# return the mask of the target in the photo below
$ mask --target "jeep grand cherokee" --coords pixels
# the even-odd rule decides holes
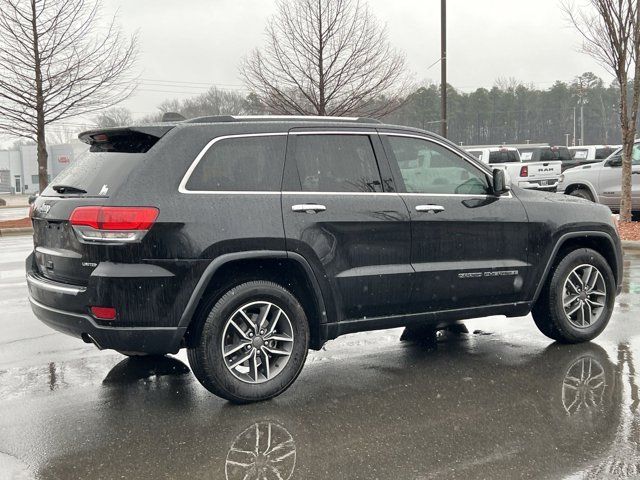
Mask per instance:
[[[536,325],[547,336],[560,342],[583,342],[595,338],[608,323],[622,278],[621,245],[607,207],[563,195],[508,188],[501,170],[494,171],[443,138],[421,130],[381,124],[368,119],[208,117],[181,122],[90,131],[79,135],[91,150],[52,182],[33,205],[34,250],[25,263],[32,309],[45,324],[104,349],[114,349],[126,355],[174,353],[185,347],[195,376],[209,391],[237,403],[268,399],[282,393],[300,374],[309,348],[319,349],[326,341],[350,332],[402,326],[437,329],[462,319],[491,315],[521,316],[532,312]]]

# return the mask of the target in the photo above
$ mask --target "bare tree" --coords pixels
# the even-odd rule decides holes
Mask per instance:
[[[640,11],[637,0],[586,0],[587,5],[577,8],[573,3],[563,2],[563,9],[583,39],[583,51],[601,64],[614,75],[620,87],[620,118],[623,148],[622,173],[622,191],[620,209],[620,221],[631,222],[632,200],[631,192],[632,178],[632,156],[640,98]],[[631,82],[631,93],[628,87]]]
[[[95,126],[104,128],[124,126],[132,123],[133,119],[131,111],[123,107],[114,107],[101,112],[95,117],[94,122]]]
[[[40,191],[48,184],[45,128],[53,122],[110,107],[125,99],[132,93],[135,83],[128,74],[136,58],[136,35],[126,40],[113,19],[100,28],[100,0],[0,0],[0,130],[12,135],[31,139],[37,142]]]
[[[358,0],[277,0],[278,13],[270,20],[266,29],[267,43],[263,50],[256,49],[243,60],[240,72],[247,86],[272,113],[314,115],[383,115],[397,108],[408,84],[404,57],[396,52],[388,42],[386,28],[380,26],[365,4]]]

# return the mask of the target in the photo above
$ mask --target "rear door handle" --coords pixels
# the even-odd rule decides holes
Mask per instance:
[[[297,204],[292,206],[292,211],[296,212],[311,213],[316,213],[326,211],[326,206],[318,204]]]
[[[432,205],[428,204],[430,205],[419,205],[414,208],[418,212],[424,212],[434,214],[440,213],[446,209],[442,206],[438,205]]]

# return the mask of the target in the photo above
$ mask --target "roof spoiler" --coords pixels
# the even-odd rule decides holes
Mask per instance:
[[[152,137],[159,139],[163,137],[169,131],[174,128],[174,125],[158,125],[156,126],[124,127],[107,128],[90,130],[83,132],[78,135],[78,138],[83,142],[90,145],[107,142],[111,137],[120,137],[142,135]]]

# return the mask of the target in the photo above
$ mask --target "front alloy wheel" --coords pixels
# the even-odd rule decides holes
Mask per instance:
[[[571,324],[578,328],[586,328],[598,322],[604,313],[606,306],[607,288],[603,275],[595,266],[587,264],[582,264],[573,269],[566,279],[563,290],[563,304],[566,317]]]
[[[567,252],[560,253],[563,257],[550,273],[541,293],[532,310],[533,319],[542,333],[550,338],[563,343],[578,343],[592,340],[602,332],[608,323],[614,307],[616,289],[615,278],[610,266],[601,254],[591,249],[582,248]]]

